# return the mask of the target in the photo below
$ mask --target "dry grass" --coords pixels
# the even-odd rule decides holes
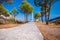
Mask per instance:
[[[10,28],[17,27],[19,25],[23,25],[21,24],[2,24],[1,26],[0,24],[0,29],[6,28]]]
[[[46,40],[60,40],[60,26],[58,25],[52,24],[54,23],[47,25],[45,23],[39,22],[35,22],[35,23],[39,29],[42,33],[45,39]]]

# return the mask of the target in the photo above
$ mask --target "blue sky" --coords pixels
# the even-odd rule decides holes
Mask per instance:
[[[25,19],[24,14],[25,13],[21,13],[19,10],[19,4],[20,6],[23,0],[16,0],[12,3],[14,4],[7,4],[3,6],[10,12],[13,8],[17,7],[15,8],[17,9],[19,13],[16,17],[16,18],[20,20],[24,20]],[[60,2],[56,2],[52,7],[50,14],[50,19],[60,16]],[[34,13],[39,12],[40,11],[40,7],[36,7],[34,4],[33,0],[27,0],[34,8],[33,14]],[[31,19],[31,15],[30,13],[28,19],[29,17],[29,21]]]

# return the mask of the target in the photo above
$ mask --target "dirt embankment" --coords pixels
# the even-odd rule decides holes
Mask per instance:
[[[2,24],[1,26],[0,24],[0,29],[6,28],[10,28],[17,27],[19,25],[23,25],[21,24]]]
[[[60,40],[60,26],[58,25],[52,24],[54,23],[47,25],[45,23],[39,22],[35,22],[35,23],[40,31],[41,31],[45,39],[46,40]]]

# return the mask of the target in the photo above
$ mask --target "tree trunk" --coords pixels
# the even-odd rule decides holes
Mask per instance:
[[[48,17],[48,21],[49,23],[50,12],[51,8],[51,4],[50,3],[50,8],[48,13],[49,13]]]
[[[45,18],[46,24],[48,24],[47,21],[47,17],[45,12]]]
[[[26,22],[28,22],[28,14],[26,14]]]
[[[48,13],[47,22],[49,23],[50,11]]]
[[[43,23],[43,12],[41,12],[41,20]],[[42,7],[43,9],[43,6]],[[42,11],[43,11],[43,10],[42,9]]]
[[[46,5],[45,8],[45,20],[47,25],[48,25],[47,16],[46,9]]]
[[[43,16],[41,16],[41,19],[43,23]]]
[[[45,19],[47,26],[48,24],[48,18],[45,14]]]
[[[51,3],[50,6],[48,14],[48,18],[47,21],[49,24],[49,20],[50,14],[51,5]]]
[[[15,16],[14,14],[14,21],[16,24]]]
[[[32,22],[34,21],[33,18],[34,20],[34,16],[32,11]]]

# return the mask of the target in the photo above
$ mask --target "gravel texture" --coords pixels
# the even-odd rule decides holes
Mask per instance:
[[[0,40],[43,40],[44,39],[43,36],[39,30],[34,23],[35,22],[31,22],[24,24],[17,27],[4,29],[0,29]]]

